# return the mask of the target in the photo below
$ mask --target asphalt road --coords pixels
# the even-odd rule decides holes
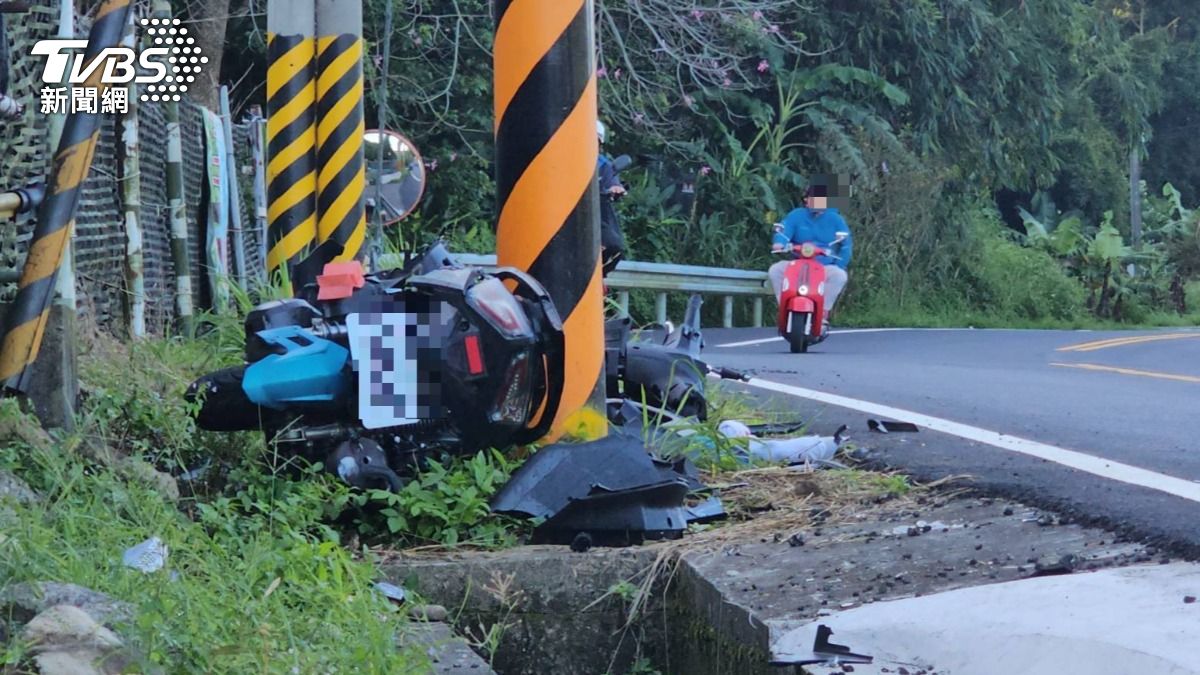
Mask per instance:
[[[1200,329],[1127,332],[991,330],[867,330],[836,333],[808,354],[792,355],[771,329],[705,330],[705,359],[713,364],[751,371],[766,385],[747,389],[773,398],[813,422],[814,431],[827,432],[846,422],[859,442],[870,447],[878,461],[927,478],[970,473],[985,488],[1066,512],[1072,518],[1109,527],[1200,557],[1200,448],[1195,427],[1200,419]],[[871,435],[865,427],[871,406],[883,405],[946,422],[939,433],[924,429],[916,434]],[[1039,443],[1034,457],[1015,450],[1003,435]],[[808,390],[852,400],[832,402],[803,395]],[[1099,470],[1072,469],[1090,462]]]

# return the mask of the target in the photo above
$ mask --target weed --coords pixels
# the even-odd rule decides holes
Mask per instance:
[[[503,574],[497,571],[492,571],[489,581],[482,589],[496,602],[499,608],[497,621],[486,627],[480,622],[474,629],[468,627],[464,630],[473,648],[486,654],[490,665],[494,665],[496,654],[506,632],[518,624],[511,618],[515,610],[526,600],[524,592],[514,586],[515,574]]]
[[[7,583],[51,580],[76,583],[108,594],[134,607],[133,620],[116,628],[149,662],[176,672],[329,672],[353,665],[377,672],[399,672],[419,666],[426,659],[421,652],[396,650],[394,637],[403,619],[370,589],[375,570],[339,545],[337,534],[324,524],[325,505],[336,501],[347,488],[316,476],[301,482],[280,480],[273,476],[248,473],[237,478],[246,482],[231,496],[198,506],[198,520],[191,520],[155,492],[64,450],[79,440],[65,437],[46,449],[11,440],[0,443],[0,467],[21,476],[45,497],[38,504],[15,505],[0,552],[0,577]],[[122,550],[151,536],[160,536],[170,549],[166,569],[148,575],[122,566]],[[19,668],[29,654],[18,640],[0,652],[0,665]],[[15,407],[4,401],[4,416],[16,415]]]
[[[608,594],[619,598],[624,602],[628,604],[636,602],[641,591],[641,587],[628,580],[622,580],[609,587]]]
[[[490,511],[488,500],[508,479],[515,467],[500,451],[488,450],[467,458],[454,458],[445,462],[431,461],[398,493],[377,490],[353,495],[349,500],[356,506],[379,509],[379,515],[385,521],[386,533],[399,536],[411,544],[471,545],[489,547],[512,545],[515,541],[516,522],[508,518],[494,515]],[[359,521],[360,532],[370,535],[382,534],[380,526],[369,516]]]

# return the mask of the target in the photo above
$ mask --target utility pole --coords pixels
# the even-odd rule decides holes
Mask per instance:
[[[267,97],[267,148],[268,242],[267,271],[281,270],[294,289],[313,279],[296,279],[293,273],[315,246],[317,237],[317,204],[316,53],[314,0],[267,0],[268,50]]]
[[[0,376],[4,389],[31,394],[36,404],[40,396],[30,388],[54,386],[41,377],[35,377],[34,369],[49,323],[52,335],[64,342],[69,352],[75,335],[66,333],[64,323],[54,326],[50,320],[57,279],[65,254],[83,184],[89,174],[95,147],[98,140],[100,120],[99,113],[73,113],[65,120],[50,172],[46,196],[39,209],[37,224],[32,235],[15,298],[5,318],[6,330],[0,350]],[[84,58],[89,63],[97,61],[106,49],[117,46],[127,27],[130,0],[105,0],[96,8]],[[108,87],[100,80],[105,68],[101,66],[95,69],[84,84],[102,93]],[[62,351],[63,361],[52,364],[46,369],[62,377],[67,351]],[[69,425],[71,420],[49,420],[45,410],[39,410],[43,423]],[[61,304],[56,312],[61,316],[74,312],[63,312]],[[66,401],[68,407],[73,408],[73,401]]]
[[[592,0],[497,0],[494,4],[496,30],[494,45],[494,119],[498,216],[496,228],[498,264],[526,270],[547,289],[564,323],[566,382],[551,438],[567,435],[587,439],[605,436],[603,297],[601,275],[599,225],[597,107]]]
[[[316,0],[317,70],[316,80],[317,102],[317,220],[318,240],[323,243],[332,239],[342,246],[342,252],[334,260],[345,261],[357,259],[366,241],[367,229],[364,207],[365,176],[362,54],[363,50],[362,3],[358,0]]]

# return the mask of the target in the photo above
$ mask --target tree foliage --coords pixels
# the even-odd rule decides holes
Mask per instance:
[[[1016,205],[1060,220],[1075,214],[1088,238],[1111,230],[1126,238],[1129,219],[1128,160],[1130,151],[1141,152],[1151,195],[1170,181],[1186,204],[1200,199],[1200,133],[1200,10],[1192,0],[851,0],[837,3],[787,0],[594,0],[601,113],[611,129],[610,152],[636,155],[640,165],[624,175],[634,188],[621,207],[632,257],[745,267],[767,264],[763,248],[770,222],[795,205],[811,174],[838,172],[851,176],[854,188],[848,215],[861,242],[855,277],[870,280],[847,296],[851,306],[946,287],[967,298],[965,265],[991,240],[972,222],[1000,223],[992,197],[1002,194],[1000,217],[1016,233],[1024,229]],[[366,0],[368,121],[373,123],[383,61],[388,59],[387,124],[411,135],[431,168],[428,194],[417,216],[406,222],[396,238],[408,243],[440,232],[462,246],[485,250],[493,245],[491,53],[493,36],[491,6],[487,0]],[[263,30],[265,18],[251,11],[229,29],[252,38]],[[258,64],[260,44],[233,37],[228,47]],[[396,16],[386,55],[383,14],[388,1]],[[262,92],[245,88],[237,98],[253,102]],[[227,59],[243,69],[247,58]]]

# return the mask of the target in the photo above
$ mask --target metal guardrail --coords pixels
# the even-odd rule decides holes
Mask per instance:
[[[755,326],[762,326],[764,298],[773,296],[766,272],[722,268],[633,261],[621,261],[606,280],[608,287],[617,290],[617,299],[623,314],[628,314],[629,290],[656,290],[655,313],[657,322],[662,323],[667,320],[667,295],[672,292],[695,293],[721,296],[723,304],[723,327],[733,327],[734,297],[747,296],[752,299],[752,320]],[[469,254],[463,253],[453,255],[460,263],[486,268],[496,267],[496,255]],[[401,256],[392,254],[382,256],[379,263],[384,267],[402,264]]]

